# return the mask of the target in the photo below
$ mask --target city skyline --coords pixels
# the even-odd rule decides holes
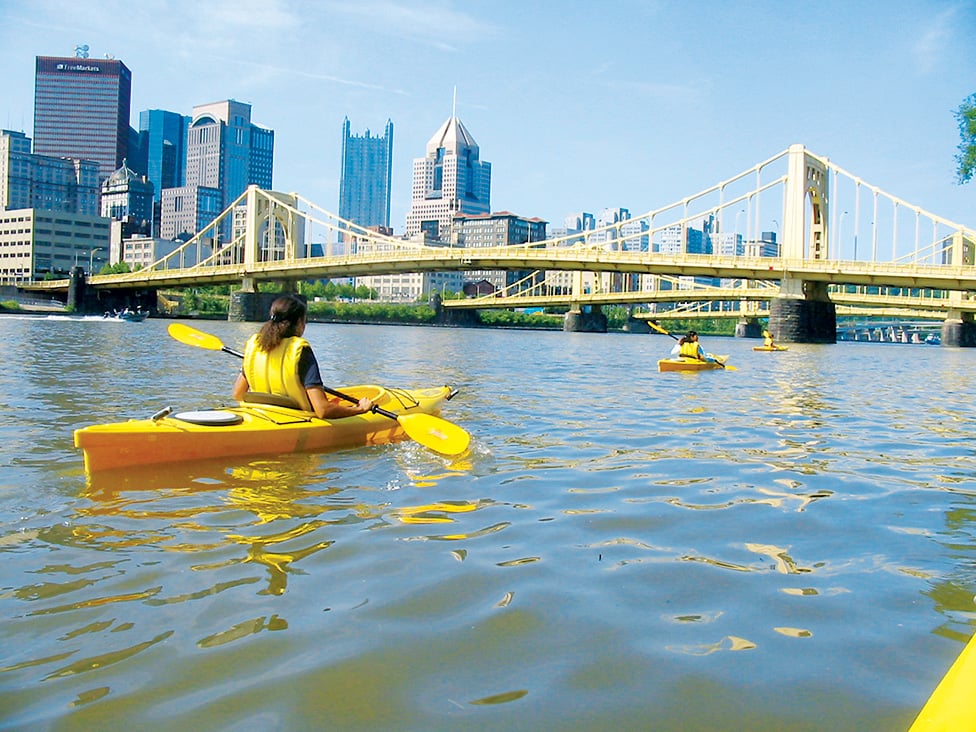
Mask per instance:
[[[329,210],[337,208],[341,151],[333,132],[347,115],[360,128],[379,129],[388,118],[398,127],[393,163],[391,226],[402,233],[410,206],[411,161],[420,155],[430,134],[451,115],[453,89],[457,87],[457,115],[476,135],[484,158],[492,161],[492,208],[559,223],[574,212],[624,206],[635,216],[692,194],[772,156],[796,142],[908,202],[967,226],[976,225],[976,188],[955,185],[955,152],[960,139],[953,111],[974,89],[976,62],[966,44],[976,24],[976,2],[922,2],[881,12],[837,2],[818,6],[820,13],[763,1],[742,9],[720,3],[616,2],[590,8],[524,7],[504,1],[485,8],[445,2],[302,5],[287,1],[257,6],[216,2],[201,8],[177,2],[127,6],[132,33],[119,33],[120,3],[13,1],[0,6],[0,54],[6,70],[0,125],[31,135],[34,57],[72,55],[76,45],[87,44],[94,59],[109,53],[132,70],[132,127],[144,109],[166,109],[183,114],[215,99],[238,99],[253,105],[255,123],[275,131],[275,188],[296,191]],[[327,39],[346,39],[333,50]]]

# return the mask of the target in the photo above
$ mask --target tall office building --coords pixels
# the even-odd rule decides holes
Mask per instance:
[[[96,161],[99,166],[99,178],[104,180],[120,167],[127,154],[129,135],[131,72],[122,62],[114,59],[90,59],[83,55],[76,57],[36,57],[34,112],[34,154]]]
[[[453,114],[427,143],[426,157],[414,159],[411,209],[407,216],[406,233],[408,237],[423,232],[427,237],[440,238],[450,227],[452,219],[456,214],[486,214],[490,212],[491,163],[480,160],[480,151],[478,145],[459,119]]]
[[[194,107],[188,131],[185,185],[216,188],[222,191],[222,207],[225,208],[252,184],[268,190],[272,187],[274,131],[251,124],[251,105],[233,100],[228,100]]]
[[[393,123],[388,119],[383,137],[372,136],[368,128],[362,136],[350,134],[350,121],[346,117],[343,123],[342,153],[338,216],[364,227],[379,226],[389,229],[390,223],[393,138]]]
[[[155,109],[142,111],[139,120],[139,157],[134,166],[136,170],[144,169],[148,180],[153,183],[155,199],[157,203],[161,200],[162,189],[181,187],[185,182],[187,139],[190,117],[170,111]]]
[[[31,139],[21,132],[0,130],[0,211],[33,208],[50,211],[73,213],[91,216],[98,214],[99,190],[98,164],[94,161],[41,155],[30,153]]]

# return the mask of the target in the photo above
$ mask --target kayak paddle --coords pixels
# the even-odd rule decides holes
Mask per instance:
[[[679,342],[680,338],[652,321],[648,320],[647,322],[649,326],[660,333],[667,335]],[[714,362],[719,364],[723,369],[730,370],[737,370],[736,367],[727,365],[713,354],[707,353],[706,355],[711,358]]]
[[[442,418],[425,413],[407,414],[399,414],[374,405],[370,411],[397,421],[411,438],[429,448],[446,455],[458,455],[468,448],[471,436],[462,428]],[[195,329],[182,323],[173,323],[168,326],[169,335],[184,344],[211,350],[222,351],[243,359],[244,354],[225,346],[218,337]],[[323,386],[325,392],[349,402],[356,404],[359,400],[342,392]]]

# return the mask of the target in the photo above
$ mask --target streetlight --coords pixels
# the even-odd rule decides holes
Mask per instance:
[[[91,249],[90,250],[90,261],[88,273],[91,277],[93,266],[93,257],[95,252],[102,250],[102,247],[96,247]]]

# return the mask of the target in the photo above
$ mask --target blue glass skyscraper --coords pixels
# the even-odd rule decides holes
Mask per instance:
[[[190,121],[189,117],[170,111],[156,109],[141,112],[139,124],[141,158],[138,162],[144,167],[148,179],[153,183],[155,200],[160,202],[162,189],[181,187],[185,182],[187,132]]]
[[[338,215],[342,218],[364,227],[379,226],[389,228],[390,220],[393,139],[393,123],[388,119],[383,137],[372,136],[368,128],[364,135],[351,135],[348,117],[343,122],[342,156]]]

